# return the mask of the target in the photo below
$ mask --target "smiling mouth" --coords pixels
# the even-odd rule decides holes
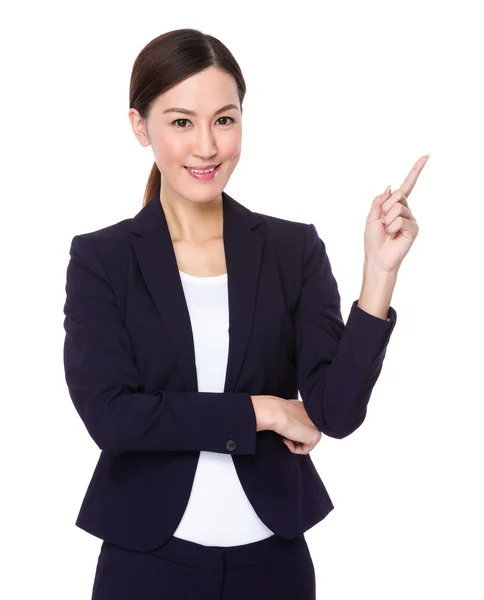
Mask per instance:
[[[183,167],[186,169],[188,169],[198,171],[205,171],[209,169],[208,167],[200,169],[192,169],[186,166]],[[209,168],[213,170],[217,168],[222,164],[220,163],[214,167]]]

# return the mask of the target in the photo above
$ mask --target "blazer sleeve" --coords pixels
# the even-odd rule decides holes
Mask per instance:
[[[358,300],[354,300],[345,326],[341,315],[339,291],[324,244],[313,224],[309,224],[307,228],[303,256],[302,286],[294,321],[296,341],[297,379],[299,389],[307,414],[320,431],[331,437],[340,439],[349,435],[363,423],[372,390],[380,374],[388,345],[397,317],[396,311],[390,306],[387,319],[382,319],[368,313],[357,306]]]
[[[205,451],[236,454],[255,454],[257,429],[255,413],[250,393],[172,392],[160,390],[153,394],[141,393],[143,382],[138,371],[132,345],[116,301],[113,289],[93,244],[83,233],[72,238],[66,280],[64,359],[65,375],[70,396],[91,437],[101,450],[116,454],[134,451]],[[229,440],[236,441],[235,449],[228,450],[226,445]]]

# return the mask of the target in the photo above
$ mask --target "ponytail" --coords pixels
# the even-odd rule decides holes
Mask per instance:
[[[154,162],[149,176],[144,195],[143,202],[143,207],[147,205],[155,194],[159,194],[161,189],[161,173],[155,161]]]

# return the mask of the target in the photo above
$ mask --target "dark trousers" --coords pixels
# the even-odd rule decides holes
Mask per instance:
[[[316,600],[314,566],[304,534],[289,541],[274,535],[263,540],[243,545],[226,547],[206,546],[172,536],[162,547],[150,552],[136,552],[103,541],[99,555],[91,600],[283,600]]]

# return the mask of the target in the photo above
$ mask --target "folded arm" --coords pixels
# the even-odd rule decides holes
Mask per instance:
[[[91,240],[85,234],[72,239],[66,282],[64,362],[66,380],[71,398],[90,435],[100,449],[117,454],[133,451],[207,451],[236,454],[255,454],[257,426],[254,407],[249,393],[175,392],[160,390],[152,394],[142,393],[143,384],[135,362],[134,352],[107,275]],[[230,439],[236,442],[235,450],[225,446]]]

